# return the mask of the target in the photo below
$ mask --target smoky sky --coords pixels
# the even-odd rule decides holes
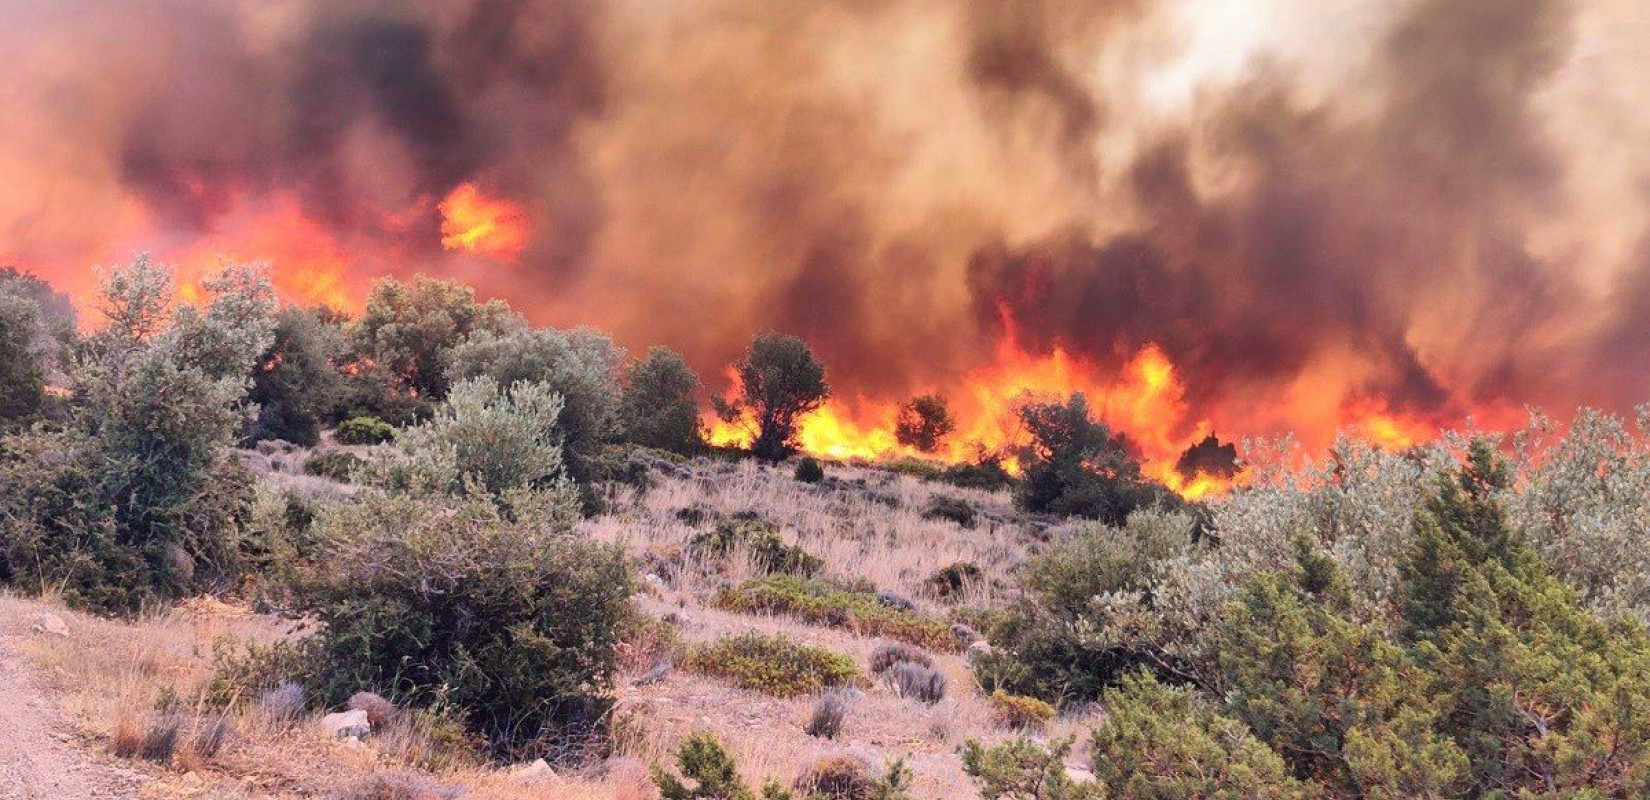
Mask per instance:
[[[0,41],[16,57],[0,101],[0,165],[17,177],[0,204],[0,256],[76,290],[90,267],[152,249],[229,241],[261,203],[292,202],[344,250],[351,287],[380,274],[426,272],[467,280],[545,323],[601,325],[635,350],[666,343],[711,376],[757,331],[781,329],[810,339],[843,395],[889,399],[954,387],[956,377],[989,361],[1006,322],[1034,355],[1060,346],[1112,371],[1150,342],[1179,366],[1194,411],[1241,426],[1260,407],[1322,389],[1344,405],[1369,400],[1419,416],[1453,419],[1485,403],[1600,404],[1619,410],[1649,398],[1643,313],[1650,305],[1650,246],[1605,248],[1597,242],[1645,239],[1645,191],[1611,206],[1592,140],[1634,151],[1650,129],[1650,97],[1577,90],[1585,65],[1625,58],[1588,38],[1624,7],[1614,0],[1416,0],[1358,5],[1362,28],[1339,33],[1342,4],[1291,3],[1292,34],[1205,78],[1174,104],[1154,100],[1148,88],[1186,48],[1201,0],[817,0],[813,2],[588,0],[153,2],[0,0],[11,25]],[[442,251],[436,201],[464,182],[518,204],[533,222],[531,245],[511,264]],[[1643,162],[1609,164],[1646,185]],[[1624,119],[1618,131],[1579,122]]]

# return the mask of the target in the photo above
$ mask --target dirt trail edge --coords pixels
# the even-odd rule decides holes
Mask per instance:
[[[17,639],[30,635],[12,619],[0,626],[0,800],[137,800],[136,777],[107,763],[70,740],[68,726],[57,703],[16,650]]]

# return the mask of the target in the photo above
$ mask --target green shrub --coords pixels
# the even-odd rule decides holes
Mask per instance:
[[[726,558],[740,549],[748,553],[756,568],[765,572],[780,573],[809,577],[818,574],[823,568],[823,562],[800,547],[785,544],[775,525],[757,520],[734,518],[723,518],[712,529],[696,531],[688,540],[687,548],[690,553],[701,558]]]
[[[1052,741],[1047,749],[1025,738],[1019,738],[987,748],[974,740],[967,741],[961,753],[964,771],[980,785],[982,800],[1100,800],[1106,795],[1098,784],[1074,781],[1067,773],[1066,761],[1074,742],[1074,736]]]
[[[704,445],[696,395],[701,387],[699,377],[679,354],[664,347],[652,347],[644,359],[633,363],[626,368],[624,386],[619,412],[620,426],[625,440],[640,445],[678,454],[698,453]]]
[[[1030,511],[1085,517],[1120,526],[1135,509],[1156,505],[1177,506],[1180,498],[1163,486],[1144,477],[1128,442],[1103,422],[1092,418],[1084,395],[1076,392],[1065,402],[1027,402],[1017,410],[1031,441],[1017,455],[1024,474],[1015,498],[1020,507]]]
[[[106,275],[103,298],[110,324],[83,343],[83,354],[69,376],[75,391],[67,424],[51,432],[37,430],[0,440],[0,581],[38,591],[58,592],[71,604],[118,612],[134,612],[149,603],[226,588],[241,575],[240,533],[253,498],[253,477],[227,450],[239,436],[246,374],[269,336],[273,295],[266,277],[254,268],[232,265],[203,282],[213,296],[204,309],[189,305],[172,310],[170,270],[141,259],[131,267]]]
[[[347,445],[371,445],[387,442],[394,438],[395,430],[391,425],[374,416],[356,416],[345,420],[336,427],[334,434],[339,443]]]
[[[757,800],[758,795],[742,782],[733,758],[712,733],[703,732],[690,735],[678,746],[675,756],[680,777],[671,774],[657,765],[652,766],[651,776],[663,800]],[[760,800],[792,800],[792,796],[771,780],[764,785]]]
[[[361,690],[376,691],[405,706],[430,708],[448,703],[501,754],[559,756],[564,738],[592,731],[604,714],[633,581],[620,551],[571,539],[562,528],[508,520],[488,497],[367,495],[325,511],[316,523],[328,548],[294,589],[294,612],[321,623],[321,633],[306,643],[312,654],[309,680],[323,700],[335,705]]]
[[[772,575],[748,581],[736,587],[722,588],[712,599],[711,604],[717,608],[744,613],[784,614],[814,625],[847,629],[860,635],[885,636],[932,649],[956,652],[961,646],[947,624],[939,620],[888,606],[881,602],[874,591],[845,587],[820,579],[804,579],[786,575]]]
[[[903,457],[874,464],[878,468],[896,474],[908,475],[923,480],[931,480],[938,479],[943,473],[942,466],[931,461],[913,457]]]
[[[303,463],[303,471],[307,474],[330,479],[338,482],[347,483],[351,481],[355,472],[365,461],[355,454],[344,451],[330,450],[313,453]]]
[[[923,518],[933,520],[939,519],[953,522],[965,528],[972,528],[977,523],[978,511],[972,503],[962,499],[943,496],[934,496],[922,514]]]
[[[949,466],[942,470],[936,478],[942,482],[961,488],[994,491],[1008,487],[1013,484],[1013,477],[1004,466],[1004,460],[1000,455],[982,453],[974,460]]]
[[[1039,730],[1054,717],[1055,711],[1054,707],[1048,703],[1035,698],[1010,694],[997,689],[989,696],[988,701],[994,719],[999,725],[1019,730],[1030,729]]]
[[[813,457],[805,456],[799,460],[795,468],[794,475],[795,480],[805,483],[813,484],[818,483],[824,479],[825,473],[822,463]]]
[[[819,693],[827,688],[862,684],[863,679],[853,659],[846,655],[795,642],[781,634],[770,636],[754,633],[747,633],[722,639],[691,651],[683,667],[691,671],[726,679],[741,688],[783,698]]]

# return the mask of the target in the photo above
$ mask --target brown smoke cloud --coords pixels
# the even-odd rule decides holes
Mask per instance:
[[[713,373],[756,331],[775,328],[807,336],[823,354],[844,397],[885,404],[922,389],[954,390],[1011,333],[1029,354],[1063,350],[1109,375],[1151,343],[1178,369],[1190,418],[1210,420],[1224,433],[1334,429],[1356,407],[1443,422],[1535,404],[1627,406],[1650,398],[1644,318],[1650,306],[1645,145],[1650,143],[1650,100],[1631,78],[1650,64],[1634,37],[1627,0],[1419,0],[1367,3],[1260,0],[823,0],[808,1],[468,0],[464,2],[0,0],[0,51],[13,55],[0,90],[0,257],[86,297],[93,266],[146,250],[190,265],[216,254],[270,258],[289,297],[350,302],[375,275],[429,272],[472,282],[548,323],[601,325],[633,347],[665,342]],[[520,207],[532,224],[528,247],[509,259],[443,249],[439,201],[465,183]],[[1212,52],[1196,21],[1265,16],[1254,46],[1236,58]]]

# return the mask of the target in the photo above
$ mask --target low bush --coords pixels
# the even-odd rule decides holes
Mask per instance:
[[[501,755],[559,758],[569,737],[594,732],[605,712],[633,580],[617,549],[577,541],[544,525],[507,521],[489,497],[475,496],[455,500],[423,496],[369,495],[326,511],[317,522],[329,549],[295,585],[293,611],[321,624],[321,633],[306,641],[306,678],[323,702],[336,707],[358,691],[374,691],[414,709],[449,705]]]
[[[946,681],[943,675],[937,670],[925,665],[908,662],[900,662],[895,664],[882,675],[883,681],[896,696],[905,699],[913,699],[931,705],[943,699],[946,691]]]
[[[825,475],[824,467],[820,461],[812,457],[804,457],[798,461],[794,473],[794,478],[798,481],[811,484],[818,483],[824,479]]]
[[[871,654],[868,667],[872,675],[879,677],[899,663],[911,663],[926,667],[932,667],[932,659],[926,652],[901,642],[889,642],[878,646]]]
[[[820,695],[805,730],[808,735],[818,738],[835,739],[840,733],[847,714],[858,697],[858,691],[848,687],[838,687],[827,690]]]
[[[407,771],[375,773],[348,783],[327,795],[328,800],[455,800],[463,794],[461,788],[444,786],[419,773]]]
[[[690,671],[725,679],[741,688],[783,698],[818,693],[833,687],[858,685],[864,680],[851,657],[821,648],[798,643],[784,636],[747,633],[721,639],[690,651],[683,666]]]
[[[818,579],[804,579],[786,575],[771,575],[718,591],[710,603],[717,608],[743,613],[785,614],[815,625],[847,629],[861,635],[884,636],[935,650],[956,651],[962,647],[944,621],[890,607],[881,602],[875,593]]]
[[[944,601],[958,599],[968,587],[984,583],[984,574],[979,566],[971,562],[956,562],[940,569],[924,581],[923,586],[934,598]]]
[[[882,776],[873,775],[863,761],[851,756],[839,755],[822,758],[803,771],[793,784],[793,788],[806,800],[910,800],[909,789],[913,774],[902,759],[890,762]]]
[[[331,450],[333,451],[319,451],[306,458],[302,466],[303,471],[307,474],[345,483],[351,482],[354,472],[365,462],[358,455],[343,451]]]
[[[1052,705],[1036,698],[1010,694],[997,689],[989,696],[988,701],[995,722],[1002,726],[1018,730],[1039,730],[1055,716],[1055,710]]]
[[[973,528],[978,518],[978,509],[969,501],[958,498],[937,495],[932,498],[922,514],[923,519],[936,520],[948,520],[966,528]]]
[[[939,481],[961,488],[994,491],[1009,487],[1013,482],[1013,477],[1004,466],[1003,458],[995,455],[983,455],[973,461],[956,464],[947,467],[938,474]]]
[[[1019,738],[987,748],[974,740],[968,740],[961,752],[964,771],[979,784],[983,800],[1099,800],[1107,796],[1095,782],[1075,782],[1068,774],[1066,759],[1072,749],[1074,738],[1069,737],[1052,742],[1047,748],[1025,738]]]
[[[778,573],[810,577],[819,573],[824,567],[823,561],[800,547],[786,544],[780,536],[777,526],[758,520],[725,517],[709,530],[696,531],[688,540],[687,550],[696,556],[724,559],[737,551],[748,553],[755,567],[763,572]]]
[[[676,748],[675,759],[680,776],[672,774],[656,764],[651,768],[651,776],[663,800],[757,800],[758,796],[741,779],[734,759],[712,733],[703,732],[690,735]],[[760,795],[761,800],[792,800],[792,795],[770,779],[764,786]]]
[[[334,437],[339,443],[347,445],[372,445],[387,442],[394,438],[395,430],[390,424],[374,416],[356,416],[345,420],[335,428]]]

